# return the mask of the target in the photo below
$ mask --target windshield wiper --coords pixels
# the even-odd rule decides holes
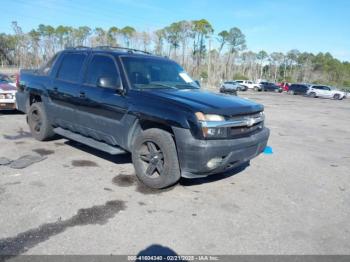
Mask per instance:
[[[150,85],[164,87],[174,89],[176,89],[176,87],[174,86],[164,84],[156,83],[150,83],[152,84],[148,84]]]
[[[176,87],[164,84],[156,83],[152,83],[148,84],[139,84],[140,86],[136,88],[145,89],[150,89],[154,88],[152,86],[165,88],[170,89],[177,89]]]
[[[197,87],[187,84],[178,84],[175,86],[180,88],[178,89],[199,89],[199,87]]]

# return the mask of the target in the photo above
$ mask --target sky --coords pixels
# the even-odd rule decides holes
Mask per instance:
[[[93,1],[85,0],[0,0],[1,11],[0,20],[0,32],[12,33],[11,22],[16,20],[26,33],[40,24],[58,25],[99,27],[108,28],[112,26],[122,27],[129,25],[139,30],[149,31],[162,28],[174,22],[182,20],[195,20],[205,18],[210,22],[215,30],[214,36],[223,30],[228,30],[233,27],[239,27],[246,36],[248,50],[256,51],[263,50],[270,52],[286,52],[292,49],[314,53],[323,52],[329,52],[335,57],[343,61],[350,61],[350,0],[224,0],[97,0]]]

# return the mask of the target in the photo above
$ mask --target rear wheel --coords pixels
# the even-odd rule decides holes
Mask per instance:
[[[310,97],[315,98],[317,97],[315,92],[311,92],[309,95]]]
[[[43,141],[47,140],[51,138],[55,135],[53,131],[53,129],[48,119],[44,106],[42,102],[38,102],[33,104],[32,104],[29,110],[27,115],[28,123],[29,126],[33,137],[39,141]]]
[[[137,176],[142,183],[152,188],[159,189],[167,187],[177,183],[181,176],[177,154],[177,152],[174,141],[170,133],[160,129],[150,129],[143,131],[136,139],[132,151],[132,158],[136,173]]]

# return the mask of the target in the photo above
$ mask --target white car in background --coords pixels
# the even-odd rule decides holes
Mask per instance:
[[[16,87],[16,83],[12,81],[10,77],[8,75],[0,73],[0,84],[2,84],[6,83],[11,85],[15,87]]]
[[[345,92],[337,90],[337,89],[328,86],[320,85],[311,85],[308,90],[307,93],[308,96],[316,98],[317,97],[327,98],[331,98],[336,100],[340,100],[346,98],[346,96]]]
[[[247,87],[247,89],[251,89],[258,90],[260,89],[260,85],[250,80],[233,80],[243,86]]]
[[[15,95],[17,91],[17,88],[12,85],[8,83],[0,83],[0,111],[3,110],[15,110],[16,108],[16,100]]]

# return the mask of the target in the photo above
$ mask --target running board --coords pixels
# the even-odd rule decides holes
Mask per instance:
[[[70,131],[59,127],[52,130],[57,134],[67,138],[78,142],[87,145],[91,147],[108,153],[112,155],[124,154],[127,152],[122,149],[118,147],[109,145],[109,144],[102,142],[100,142],[91,138],[86,137],[82,135]]]

